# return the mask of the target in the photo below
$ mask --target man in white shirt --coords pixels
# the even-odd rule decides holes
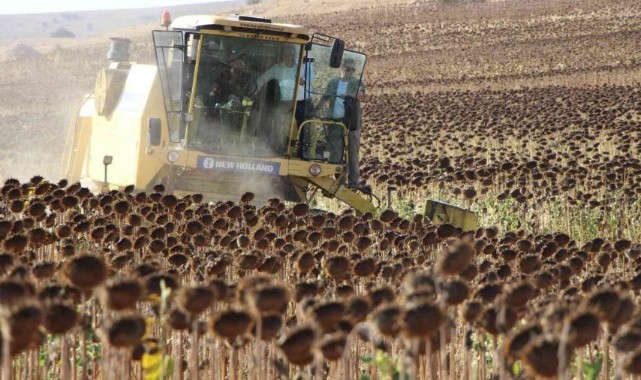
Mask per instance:
[[[289,101],[294,100],[294,96],[297,71],[296,58],[296,48],[293,46],[286,46],[281,56],[282,61],[274,65],[257,78],[257,87],[259,91],[269,81],[274,79],[278,81],[280,87],[281,101]],[[299,90],[299,96],[302,99],[303,92]]]
[[[293,100],[304,104],[304,80],[297,81],[298,67],[298,61],[301,45],[285,45],[279,55],[281,61],[268,69],[256,79],[256,86],[258,97],[258,101],[262,103],[259,112],[262,127],[270,126],[267,129],[269,143],[275,154],[285,153],[289,136],[288,132],[293,109]]]

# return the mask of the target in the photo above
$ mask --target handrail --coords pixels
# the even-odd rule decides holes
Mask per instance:
[[[309,124],[314,124],[333,125],[342,127],[343,143],[343,155],[345,159],[341,161],[343,163],[348,162],[349,158],[349,149],[347,149],[348,142],[347,138],[348,134],[348,129],[345,124],[341,121],[335,119],[325,118],[315,118],[306,120],[301,124],[298,130],[297,136],[297,140],[300,144],[301,138],[301,134],[305,126]],[[309,159],[315,161],[320,161],[325,162],[328,160],[322,159]],[[314,142],[313,147],[313,151],[315,151],[316,146]]]

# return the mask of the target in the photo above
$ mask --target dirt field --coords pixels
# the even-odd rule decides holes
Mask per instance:
[[[364,50],[370,57],[366,76],[372,94],[391,93],[402,95],[419,91],[424,93],[490,88],[507,89],[559,85],[625,84],[638,82],[641,60],[638,46],[639,28],[638,24],[639,8],[633,1],[611,1],[604,5],[589,1],[499,2],[465,5],[441,5],[434,2],[350,1],[350,10],[340,1],[317,1],[297,2],[285,0],[256,5],[252,12],[285,21],[306,25],[316,30],[328,31],[347,40],[351,48]],[[0,78],[0,124],[4,129],[0,165],[0,177],[16,176],[23,179],[37,172],[49,177],[59,177],[57,160],[66,140],[66,129],[76,101],[92,88],[98,68],[106,63],[109,35],[121,35],[134,39],[133,58],[142,62],[153,62],[149,32],[156,27],[152,24],[142,24],[133,29],[115,30],[94,38],[26,40],[22,42],[42,54],[18,60],[10,49],[21,40],[0,43],[0,58],[3,74]],[[242,8],[238,12],[251,12]]]

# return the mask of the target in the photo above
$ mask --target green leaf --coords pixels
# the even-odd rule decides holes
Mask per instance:
[[[600,352],[595,361],[593,362],[584,361],[583,369],[584,373],[589,380],[596,380],[598,377],[602,367],[603,361],[603,356]]]
[[[368,355],[364,355],[360,358],[363,363],[369,363],[373,362],[374,358],[372,356]]]
[[[361,373],[360,378],[359,376],[359,380],[371,380],[370,376],[364,373]]]
[[[172,357],[166,356],[165,357],[165,364],[164,362],[165,369],[164,374],[165,378],[169,378],[172,376],[174,369],[174,361]]]
[[[522,370],[521,366],[521,362],[517,360],[513,365],[512,368],[512,372],[514,376],[518,376],[521,372]]]
[[[378,366],[385,365],[385,366],[389,365],[390,359],[388,354],[380,350],[376,350],[375,360]]]
[[[393,380],[399,380],[401,379],[400,374],[401,373],[397,370],[396,369],[393,375]],[[410,377],[408,373],[405,373],[404,378],[404,380],[410,380]]]

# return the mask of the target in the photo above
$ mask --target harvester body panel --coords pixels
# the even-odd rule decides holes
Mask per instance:
[[[107,182],[113,187],[122,187],[132,184],[142,188],[153,179],[154,175],[164,166],[164,162],[155,159],[146,154],[146,124],[149,117],[165,118],[156,66],[132,64],[128,71],[122,91],[112,111],[105,115],[100,115],[99,105],[95,95],[87,97],[75,122],[75,142],[68,175],[73,180],[90,179],[103,186],[105,180],[104,156],[115,157],[107,170]],[[95,92],[108,90],[101,87],[101,83],[97,83]]]

